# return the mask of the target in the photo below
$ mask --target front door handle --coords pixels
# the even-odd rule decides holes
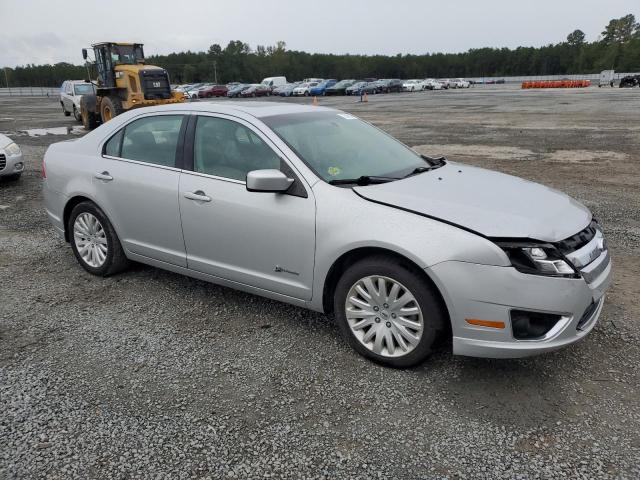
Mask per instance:
[[[108,171],[104,171],[100,173],[97,173],[94,175],[96,179],[102,180],[105,181],[111,181],[114,179],[113,178],[109,173]]]
[[[196,201],[205,202],[209,202],[211,201],[211,197],[207,196],[203,191],[199,190],[198,190],[194,192],[186,192],[184,195],[185,198]]]

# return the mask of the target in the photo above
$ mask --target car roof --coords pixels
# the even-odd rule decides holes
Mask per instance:
[[[235,115],[242,114],[258,118],[287,114],[306,113],[318,111],[334,111],[336,110],[324,107],[265,101],[237,102],[228,102],[202,101],[195,103],[184,103],[172,104],[150,107],[146,107],[145,111],[149,113],[153,112],[182,111],[210,113],[217,113]]]

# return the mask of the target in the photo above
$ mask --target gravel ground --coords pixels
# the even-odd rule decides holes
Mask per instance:
[[[419,150],[520,175],[567,191],[593,209],[608,233],[615,267],[615,278],[599,324],[587,339],[560,352],[525,360],[497,361],[452,356],[446,344],[421,367],[403,371],[381,368],[361,358],[342,341],[335,325],[325,316],[141,265],[107,280],[90,276],[78,266],[70,250],[50,229],[42,209],[38,168],[47,145],[80,134],[28,136],[27,129],[77,125],[59,112],[55,99],[0,98],[0,132],[10,133],[24,149],[28,170],[18,183],[0,183],[0,478],[172,478],[392,478],[411,479],[442,478],[640,478],[639,321],[640,275],[640,134],[637,91],[602,89],[542,92],[486,87],[460,91],[374,96],[364,105],[349,99],[321,99],[321,104],[339,106],[375,123]]]

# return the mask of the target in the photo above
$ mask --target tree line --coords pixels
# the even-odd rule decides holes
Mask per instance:
[[[480,48],[461,53],[398,54],[394,56],[376,55],[337,55],[288,50],[283,40],[272,46],[258,46],[254,49],[244,42],[237,40],[229,42],[226,48],[214,43],[206,52],[185,52],[149,56],[146,63],[163,67],[168,70],[172,83],[212,82],[225,83],[233,81],[256,82],[267,76],[282,75],[293,81],[309,77],[336,78],[407,78],[488,77],[538,75],[557,75],[581,73],[596,73],[606,69],[631,72],[640,70],[640,26],[633,14],[610,21],[596,41],[586,43],[584,31],[576,30],[569,34],[565,41],[540,47],[496,48]],[[7,79],[10,86],[59,86],[64,80],[87,78],[86,66],[58,63],[54,65],[29,65],[5,69],[5,75],[0,75],[0,85],[5,86]]]

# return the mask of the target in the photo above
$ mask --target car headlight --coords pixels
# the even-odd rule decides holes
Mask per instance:
[[[14,142],[12,142],[4,148],[5,152],[10,156],[15,156],[21,154],[21,150],[19,146]]]
[[[544,244],[509,242],[496,242],[505,252],[509,258],[514,268],[522,273],[552,276],[559,277],[568,277],[575,278],[580,276],[575,269],[564,257],[560,251],[554,246],[550,244]]]

